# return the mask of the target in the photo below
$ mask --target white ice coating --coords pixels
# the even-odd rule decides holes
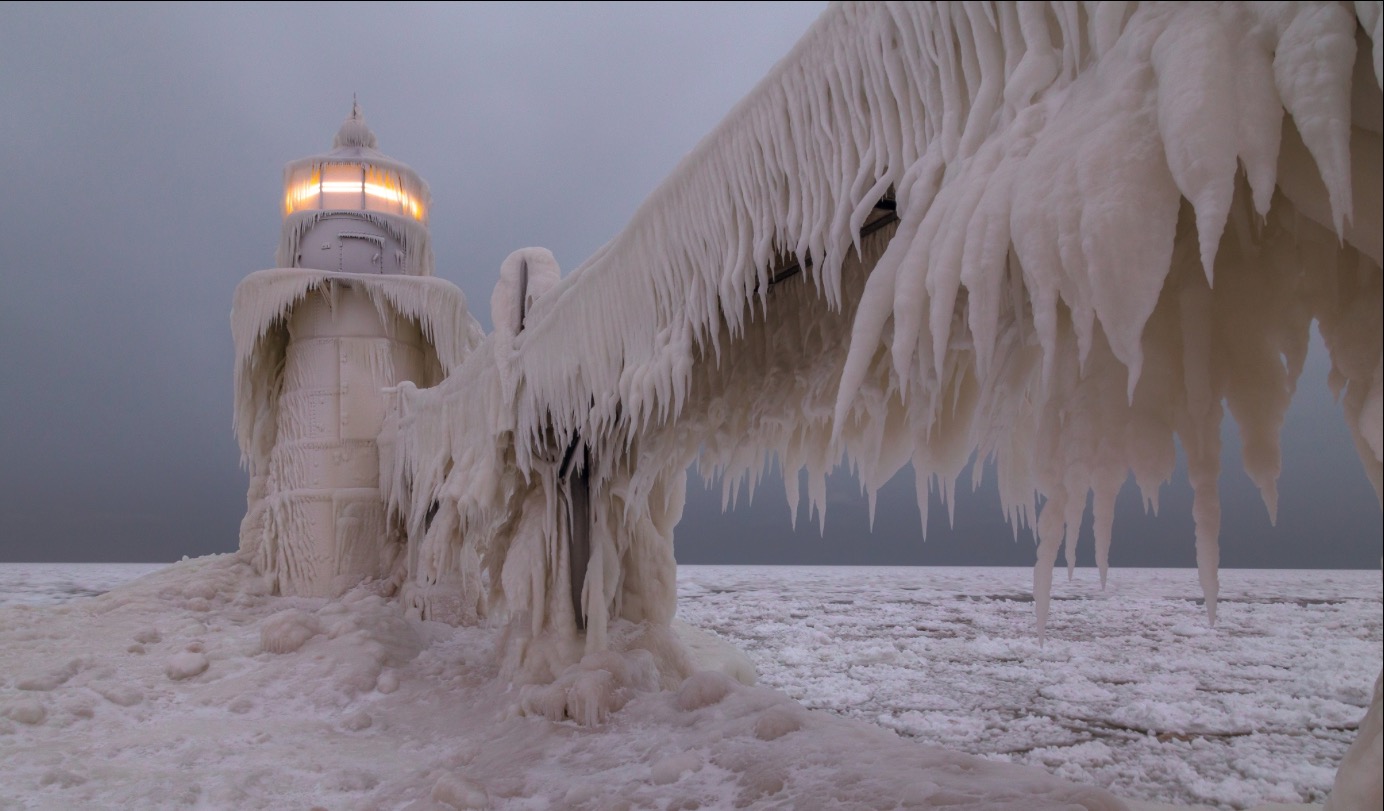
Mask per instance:
[[[430,277],[354,274],[282,267],[250,274],[237,289],[231,317],[235,344],[235,428],[250,481],[246,515],[241,528],[241,549],[279,591],[298,594],[335,595],[362,578],[386,575],[393,565],[383,501],[379,494],[376,440],[383,414],[383,388],[405,379],[431,386],[456,367],[481,336],[479,328],[467,312],[463,295],[452,283]]]
[[[295,267],[294,258],[300,254],[303,238],[324,219],[343,217],[354,218],[382,230],[403,248],[402,273],[412,276],[432,276],[435,269],[430,234],[425,224],[407,218],[371,211],[356,211],[348,212],[313,210],[294,212],[286,217],[282,227],[282,237],[274,260],[280,267]]]
[[[263,371],[282,361],[282,354],[275,354],[270,344],[283,338],[274,332],[283,326],[292,307],[311,293],[326,289],[328,280],[346,281],[362,290],[380,312],[400,315],[416,321],[434,350],[445,374],[457,368],[482,337],[480,326],[468,312],[464,295],[450,282],[432,277],[410,277],[394,275],[348,274],[297,268],[275,268],[252,273],[237,287],[231,313],[231,322],[235,356],[234,379],[235,396],[234,425],[244,465],[254,466],[255,430],[270,408],[268,387],[279,382]]]
[[[495,330],[512,336],[520,331],[520,312],[527,313],[538,299],[560,280],[560,268],[553,255],[548,249],[533,247],[514,251],[501,264],[499,279],[494,287],[490,304],[492,324]],[[525,298],[521,306],[519,299],[522,289]]]
[[[1278,434],[1315,318],[1331,352],[1345,415],[1377,492],[1381,458],[1379,333],[1380,169],[1379,5],[1289,5],[1085,4],[850,6],[833,9],[642,206],[627,229],[536,305],[514,356],[523,384],[515,408],[519,459],[577,431],[591,443],[624,442],[685,412],[693,366],[735,352],[720,335],[737,341],[758,313],[776,319],[768,277],[785,255],[809,265],[811,282],[830,305],[843,307],[845,258],[860,248],[857,231],[888,187],[896,188],[900,221],[851,315],[849,359],[837,369],[830,415],[805,408],[780,429],[695,438],[712,464],[736,480],[762,469],[768,450],[815,482],[845,453],[871,492],[908,460],[945,495],[975,455],[996,460],[1005,509],[1016,523],[1033,521],[1044,503],[1037,585],[1043,614],[1049,565],[1094,492],[1099,547],[1108,548],[1113,495],[1131,471],[1152,507],[1182,444],[1197,494],[1198,560],[1214,612],[1220,423],[1227,406],[1243,433],[1245,466],[1273,513],[1280,459]],[[728,402],[751,412],[762,386]],[[761,451],[738,463],[750,436]],[[819,484],[808,495],[820,510]]]
[[[1195,554],[1211,619],[1217,603],[1220,430],[1227,408],[1243,437],[1243,464],[1273,515],[1281,460],[1279,434],[1315,321],[1332,357],[1332,385],[1377,495],[1384,453],[1381,348],[1381,4],[1043,3],[836,5],[644,203],[625,230],[534,304],[522,333],[502,328],[437,390],[399,388],[382,486],[407,523],[420,584],[456,581],[472,610],[502,604],[526,619],[509,671],[550,678],[556,660],[602,649],[607,619],[670,621],[673,590],[671,530],[681,512],[683,468],[695,459],[734,493],[778,458],[796,509],[799,474],[806,471],[811,508],[823,513],[826,471],[846,458],[871,494],[906,463],[914,464],[925,525],[930,488],[947,502],[966,467],[993,460],[1004,510],[1014,526],[1035,524],[1039,543],[1034,585],[1040,634],[1047,618],[1053,565],[1065,542],[1069,549],[1091,498],[1098,559],[1104,577],[1117,493],[1131,474],[1152,510],[1182,447],[1194,492]],[[579,599],[589,627],[583,643],[572,624],[564,527],[572,496],[562,469],[581,445],[592,476],[592,555]],[[861,235],[892,191],[898,221]],[[572,645],[542,659],[527,641],[549,635]]]

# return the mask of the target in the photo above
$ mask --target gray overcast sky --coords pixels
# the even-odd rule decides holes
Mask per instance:
[[[717,5],[688,5],[74,5],[0,5],[0,509],[0,560],[160,560],[234,549],[246,485],[231,432],[231,343],[227,316],[234,287],[246,273],[270,266],[279,231],[281,168],[288,160],[326,150],[355,93],[385,152],[414,166],[431,184],[438,274],[461,285],[482,323],[499,262],[515,247],[548,246],[569,271],[619,230],[642,199],[790,47],[820,12],[823,4]],[[1012,539],[992,488],[960,497],[955,532],[936,506],[926,545],[920,541],[911,478],[902,476],[886,488],[872,535],[853,481],[834,477],[825,540],[805,517],[791,532],[781,486],[768,482],[754,506],[721,516],[718,491],[708,493],[694,480],[676,551],[684,562],[826,563],[1032,563],[1032,536]],[[1270,529],[1257,495],[1237,467],[1225,475],[1224,563],[1231,566],[1376,567],[1380,560],[1381,514],[1325,386],[1325,355],[1316,347],[1288,425],[1279,527]],[[1122,499],[1112,560],[1122,565],[1192,565],[1190,496],[1183,481],[1165,488],[1163,515],[1145,519],[1131,490]]]

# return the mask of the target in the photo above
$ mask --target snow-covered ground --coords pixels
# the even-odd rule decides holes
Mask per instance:
[[[1028,570],[681,567],[679,615],[740,645],[760,669],[762,687],[748,689],[706,672],[668,692],[653,692],[639,653],[573,670],[574,680],[616,669],[624,708],[592,729],[541,717],[548,694],[493,684],[496,630],[404,621],[392,606],[363,591],[340,601],[265,596],[246,567],[225,556],[180,563],[99,598],[75,599],[156,567],[2,565],[0,573],[0,808],[458,808],[853,808],[958,806],[964,808],[1114,808],[1101,792],[1051,780],[1042,771],[1134,799],[1242,807],[1261,802],[1319,800],[1380,667],[1380,574],[1376,572],[1223,572],[1223,608],[1217,630],[1206,629],[1191,571],[1115,571],[1104,595],[1088,571],[1058,588],[1049,640],[1041,647],[1033,634]],[[969,758],[944,748],[1030,764],[1034,769]]]

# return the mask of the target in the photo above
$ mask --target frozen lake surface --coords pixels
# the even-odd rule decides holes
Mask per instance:
[[[1078,782],[1103,786],[1126,798],[1244,807],[1252,801],[1321,802],[1360,720],[1381,664],[1381,576],[1379,571],[1223,570],[1218,625],[1208,628],[1195,571],[1188,569],[1112,570],[1104,592],[1094,570],[1078,570],[1072,582],[1057,572],[1047,642],[1041,645],[1035,635],[1030,568],[717,567],[680,566],[680,618],[713,631],[744,649],[759,669],[761,680],[811,707],[863,719],[945,748],[1035,765]]]
[[[680,566],[680,618],[737,644],[754,662],[764,683],[811,707],[870,722],[932,745],[1034,766],[1077,782],[1102,786],[1125,798],[1226,807],[1321,800],[1366,704],[1381,658],[1381,577],[1378,571],[1223,571],[1219,624],[1209,629],[1193,570],[1114,570],[1104,592],[1093,571],[1079,570],[1071,583],[1058,572],[1048,641],[1040,645],[1034,633],[1029,569]],[[161,567],[157,564],[2,564],[0,568],[0,608],[22,604],[54,605],[94,595]]]
[[[138,577],[161,568],[167,564],[154,563],[0,563],[0,608],[18,605],[58,605],[77,598],[97,596]]]

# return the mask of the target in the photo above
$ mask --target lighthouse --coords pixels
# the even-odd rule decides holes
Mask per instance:
[[[481,338],[458,287],[433,276],[434,262],[427,226],[431,201],[426,183],[408,166],[383,154],[355,103],[327,152],[288,163],[284,172],[282,232],[274,268],[250,273],[237,288],[231,316],[237,356],[235,428],[250,481],[239,546],[277,593],[331,597],[363,581],[388,577],[400,562],[402,530],[391,525],[380,493],[378,436],[384,416],[386,389],[408,382],[422,388],[439,384]]]

